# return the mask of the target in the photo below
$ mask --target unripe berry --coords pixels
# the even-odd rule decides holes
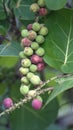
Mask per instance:
[[[37,66],[33,64],[30,66],[30,71],[32,72],[36,72],[37,70]]]
[[[32,24],[29,24],[27,27],[27,28],[29,31],[32,30]]]
[[[33,99],[32,102],[32,107],[36,110],[42,109],[41,108],[42,106],[42,102],[41,101],[37,99]]]
[[[34,31],[33,30],[29,31],[29,33],[28,38],[33,41],[35,38],[36,40],[37,33]]]
[[[29,86],[23,85],[22,84],[20,88],[20,92],[22,95],[26,95],[29,91]]]
[[[22,77],[21,80],[21,82],[27,85],[29,84],[29,81],[27,77]]]
[[[30,10],[34,12],[38,12],[39,11],[39,7],[37,3],[33,3],[30,7]]]
[[[40,100],[39,101],[43,102],[43,100],[41,96],[37,96],[36,99]]]
[[[44,49],[41,47],[39,47],[36,51],[35,53],[40,56],[43,56],[45,53]]]
[[[30,46],[32,42],[27,38],[23,38],[25,39],[22,39],[21,44],[23,47],[29,47]]]
[[[23,37],[27,37],[29,34],[28,30],[26,29],[25,29],[21,31],[21,36]]]
[[[48,34],[48,30],[46,26],[45,28],[44,26],[40,29],[39,34],[45,36]]]
[[[39,44],[36,42],[32,42],[31,47],[33,50],[37,50],[39,48]]]
[[[9,108],[13,106],[13,102],[11,98],[5,98],[3,101],[3,105],[5,108]]]
[[[31,56],[33,53],[33,51],[31,47],[25,47],[24,52],[25,55],[27,56]]]
[[[36,22],[32,24],[32,29],[37,32],[38,31],[40,30],[41,26],[38,22]]]
[[[45,0],[38,0],[38,4],[40,7],[44,7],[45,5]]]
[[[19,57],[23,59],[24,58],[26,58],[25,54],[24,56],[24,51],[22,51],[19,53]]]
[[[37,43],[42,44],[45,40],[45,39],[42,35],[38,35],[36,38],[36,42],[39,42]]]
[[[27,58],[26,58],[21,61],[21,65],[24,67],[29,67],[31,65],[31,61]]]
[[[35,64],[37,64],[41,62],[43,62],[43,58],[38,56],[38,55],[35,54],[31,56],[31,62]]]
[[[44,70],[45,68],[45,66],[44,61],[43,63],[39,63],[37,66],[37,69],[39,72]]]
[[[28,92],[28,96],[32,97],[36,94],[36,90],[31,90]]]
[[[27,78],[30,79],[34,74],[30,72],[27,74]]]
[[[29,71],[29,70],[30,69],[26,68],[21,67],[19,70],[19,71],[22,75],[26,75]]]
[[[40,16],[44,16],[48,14],[48,10],[45,8],[40,8],[39,10],[39,14]]]
[[[34,75],[30,78],[30,82],[34,85],[39,85],[41,81],[39,76],[35,75]]]

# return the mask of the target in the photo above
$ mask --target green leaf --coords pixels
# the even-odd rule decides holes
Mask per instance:
[[[0,25],[0,33],[1,35],[5,35],[6,34],[6,30],[4,26]]]
[[[6,19],[6,16],[2,5],[0,3],[0,20],[2,20]]]
[[[65,73],[69,73],[73,72],[73,10],[64,9],[59,11],[53,12],[52,12],[48,18],[48,19],[45,20],[45,23],[48,28],[49,32],[48,37],[47,35],[46,40],[43,46],[45,50],[45,54],[44,59],[47,64],[55,68],[60,70]]]
[[[46,130],[63,130],[63,127],[62,129],[57,125],[53,124],[49,126]],[[65,130],[65,129],[64,128],[64,130]]]
[[[67,2],[67,0],[55,0],[57,1],[53,0],[45,0],[46,4],[46,6],[49,8],[47,9],[56,10],[63,8],[66,4]]]

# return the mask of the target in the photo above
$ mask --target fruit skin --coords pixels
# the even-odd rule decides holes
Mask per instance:
[[[30,69],[31,72],[36,72],[37,70],[37,66],[33,64],[31,64]]]
[[[45,5],[45,0],[38,0],[38,4],[40,7],[44,7]]]
[[[24,56],[24,51],[22,51],[19,53],[19,57],[23,59],[24,58],[26,58],[25,54]]]
[[[30,7],[30,10],[34,12],[38,12],[39,11],[39,7],[37,3],[33,3]]]
[[[40,16],[44,16],[48,14],[48,10],[45,8],[40,8],[39,10],[39,14]]]
[[[22,95],[26,95],[29,91],[29,86],[23,85],[21,85],[20,88],[20,92]]]
[[[22,66],[27,68],[28,67],[31,65],[31,61],[27,58],[23,59],[22,58],[21,64]]]
[[[24,76],[24,77],[21,78],[21,82],[25,84],[26,85],[30,84],[29,83],[29,82],[28,78]]]
[[[29,33],[30,32],[26,29],[25,29],[21,31],[21,36],[23,37],[27,37]]]
[[[13,102],[11,98],[5,98],[3,101],[3,105],[5,108],[9,108],[13,106]]]
[[[32,24],[32,29],[37,32],[38,31],[40,30],[41,26],[38,22],[36,22]]]
[[[36,51],[35,53],[40,56],[43,56],[45,54],[45,50],[41,47],[39,47]]]
[[[44,61],[43,63],[39,63],[37,66],[37,71],[40,72],[44,70],[45,68],[45,66]]]
[[[39,34],[45,36],[48,34],[48,30],[46,26],[45,28],[44,26],[40,29]]]
[[[28,96],[32,97],[36,94],[36,90],[31,90],[28,92]]]
[[[31,56],[33,53],[33,51],[31,47],[25,47],[24,52],[25,55],[27,56]]]
[[[21,45],[24,47],[29,47],[31,45],[32,41],[31,41],[27,38],[23,38],[21,42]]]
[[[35,64],[37,64],[41,62],[43,62],[43,58],[35,54],[31,56],[31,62]]]
[[[36,40],[37,33],[34,31],[33,30],[29,31],[29,33],[28,38],[33,41],[35,38]]]
[[[30,72],[27,74],[27,78],[30,79],[34,74]]]
[[[32,107],[36,110],[40,110],[42,106],[42,102],[41,101],[37,99],[33,99],[32,102]]]
[[[45,40],[45,39],[42,35],[38,35],[36,38],[36,42],[39,42],[37,43],[42,44]]]
[[[34,75],[30,78],[30,82],[34,85],[39,85],[41,81],[39,76],[35,75]]]
[[[39,48],[39,44],[36,42],[32,42],[31,47],[33,50],[37,50]]]
[[[27,28],[29,31],[32,30],[32,24],[29,24],[27,27]]]
[[[19,71],[22,75],[26,75],[29,71],[29,69],[28,68],[20,67]]]
[[[43,102],[43,100],[41,96],[37,96],[36,99],[41,100],[39,101]]]

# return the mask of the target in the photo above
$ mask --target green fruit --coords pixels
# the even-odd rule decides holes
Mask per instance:
[[[46,36],[48,34],[48,30],[47,27],[42,27],[39,32],[40,35]]]
[[[27,85],[29,84],[29,81],[27,77],[22,77],[21,80],[21,82]]]
[[[43,102],[43,100],[41,96],[37,96],[36,98],[42,102]]]
[[[38,0],[38,4],[40,7],[44,7],[45,5],[45,0]]]
[[[41,81],[39,76],[35,75],[34,75],[30,78],[30,82],[34,85],[39,85]]]
[[[19,53],[19,57],[23,59],[24,58],[26,58],[25,54],[24,56],[24,51],[22,51]]]
[[[35,93],[36,95],[36,90],[30,90],[28,93],[29,98],[30,97],[34,97]]]
[[[34,31],[33,30],[29,31],[28,39],[29,38],[32,42],[35,38],[36,40],[37,33]]]
[[[23,37],[27,37],[29,35],[29,31],[26,29],[25,29],[21,31],[21,36]]]
[[[20,92],[22,95],[26,95],[29,91],[29,86],[23,85],[22,84],[20,88]]]
[[[19,70],[19,71],[22,75],[26,75],[29,71],[29,70],[30,69],[26,68],[21,67]]]
[[[37,70],[37,66],[33,64],[30,66],[30,71],[32,72],[36,72]]]
[[[37,3],[33,3],[30,7],[30,10],[34,12],[38,12],[39,11],[39,7]]]
[[[36,38],[36,42],[39,42],[37,43],[42,44],[45,40],[45,39],[42,35],[38,35]]]
[[[34,74],[30,72],[27,74],[27,78],[30,79]]]
[[[38,31],[40,30],[41,26],[38,22],[36,22],[32,24],[32,29],[37,32]]]
[[[33,51],[31,47],[25,47],[24,52],[25,55],[27,56],[31,56],[33,53]]]
[[[27,59],[22,59],[21,64],[23,67],[29,67],[31,65],[31,61],[30,60],[26,58]]]
[[[39,44],[36,42],[32,42],[31,47],[33,50],[37,50],[39,48]]]
[[[41,47],[37,49],[35,53],[39,56],[43,56],[45,53],[44,49]]]

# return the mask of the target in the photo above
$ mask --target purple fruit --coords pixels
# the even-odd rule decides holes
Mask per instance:
[[[37,110],[41,109],[42,105],[42,102],[41,101],[37,99],[33,99],[32,103],[32,107],[36,110]]]
[[[37,69],[39,72],[44,70],[45,66],[44,62],[43,63],[39,63],[37,66]]]
[[[13,102],[11,98],[6,98],[3,100],[3,104],[5,108],[9,108],[13,106]]]
[[[24,47],[29,47],[30,46],[32,42],[27,38],[23,38],[21,42],[21,45]]]
[[[35,64],[37,64],[41,62],[43,62],[43,58],[35,54],[31,56],[31,62]]]

